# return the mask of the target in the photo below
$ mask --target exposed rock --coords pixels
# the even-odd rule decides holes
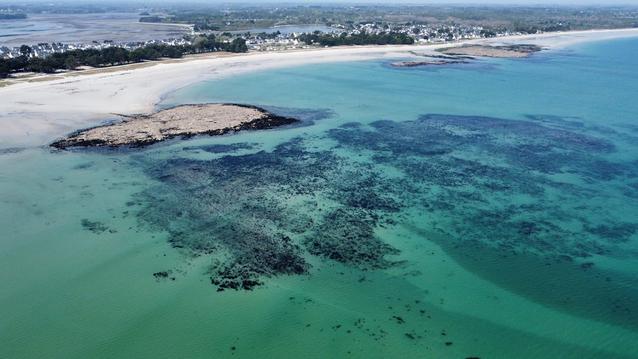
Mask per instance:
[[[130,146],[135,147],[147,145],[177,137],[188,137],[198,135],[222,135],[230,132],[251,129],[266,129],[296,123],[297,119],[275,115],[261,108],[247,105],[223,104],[198,104],[196,105],[184,105],[160,111],[152,114],[125,116],[123,121],[78,131],[65,138],[51,144],[52,147],[63,149],[70,147],[113,147]]]
[[[488,46],[489,45],[468,45],[446,48],[439,50],[437,50],[446,55],[492,57],[499,58],[518,58],[527,57],[534,53],[542,50],[542,48],[536,45],[526,44],[520,44],[518,45]]]
[[[437,60],[415,61],[405,61],[395,62],[391,64],[392,67],[403,68],[419,67],[432,66],[440,66],[458,64],[467,64],[471,62],[464,60],[458,60],[444,59],[442,60]]]

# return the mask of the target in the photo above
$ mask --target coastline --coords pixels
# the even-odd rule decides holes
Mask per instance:
[[[177,60],[171,60],[63,74],[41,76],[0,87],[0,147],[20,147],[44,145],[75,130],[97,125],[115,112],[128,115],[153,111],[155,106],[165,94],[196,82],[221,78],[249,72],[310,64],[357,61],[403,57],[416,57],[415,52],[422,54],[436,54],[435,50],[453,45],[472,44],[495,45],[524,43],[537,45],[553,50],[583,42],[606,40],[638,36],[638,29],[620,29],[616,30],[596,30],[569,32],[562,32],[460,41],[455,43],[416,45],[358,46],[324,48],[230,55],[216,53]]]

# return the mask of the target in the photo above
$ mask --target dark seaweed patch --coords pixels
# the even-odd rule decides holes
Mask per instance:
[[[634,235],[638,232],[638,224],[635,223],[617,222],[610,225],[604,224],[599,225],[591,227],[587,225],[585,228],[587,232],[591,233],[604,238],[610,241],[617,242],[626,242]]]
[[[98,221],[91,221],[87,219],[82,219],[81,222],[83,229],[90,231],[96,234],[101,234],[110,229],[103,223]]]
[[[393,264],[384,257],[398,252],[373,235],[375,225],[390,222],[389,216],[399,210],[399,202],[392,192],[378,194],[387,184],[381,173],[364,164],[354,165],[329,151],[309,151],[301,140],[293,140],[280,145],[272,152],[261,151],[256,153],[238,156],[226,156],[212,160],[174,159],[147,163],[147,172],[161,184],[140,194],[140,201],[146,204],[139,214],[143,222],[170,233],[170,244],[196,255],[213,255],[216,260],[210,271],[212,283],[220,289],[250,289],[263,283],[263,277],[285,274],[304,274],[310,269],[305,257],[308,253],[362,268],[384,268]],[[329,200],[330,204],[320,205],[321,200]]]
[[[259,277],[283,274],[302,274],[307,272],[308,265],[300,254],[300,248],[285,235],[269,236],[259,232],[241,232],[237,233],[233,231],[236,236],[225,237],[224,240],[235,240],[241,243],[233,243],[231,247],[235,252],[232,260],[220,263],[212,267],[212,273],[211,282],[218,287],[218,290],[231,289],[240,289],[249,290],[258,285],[263,284]]]
[[[251,143],[235,143],[233,144],[217,144],[197,146],[191,146],[183,147],[183,151],[202,151],[210,153],[222,153],[235,152],[241,150],[247,150],[255,148],[257,144]]]
[[[392,263],[384,256],[392,254],[398,254],[398,251],[387,244],[374,235],[374,229],[377,219],[365,211],[361,210],[348,210],[340,208],[326,215],[322,222],[304,242],[310,253],[364,269],[388,268]]]
[[[264,106],[263,108],[270,112],[279,115],[277,116],[289,117],[294,118],[300,120],[302,126],[308,126],[313,124],[318,121],[328,118],[334,115],[333,111],[328,109],[310,109],[294,108],[290,108],[271,106]]]
[[[352,122],[329,131],[325,136],[336,142],[337,150],[314,150],[313,142],[324,138],[298,138],[281,144],[273,150],[241,155],[227,155],[211,160],[175,158],[143,162],[144,169],[160,184],[140,194],[138,201],[143,207],[139,214],[141,221],[170,233],[170,244],[196,255],[210,255],[216,259],[210,271],[212,283],[220,288],[251,289],[270,276],[309,273],[307,256],[312,255],[362,269],[385,268],[397,264],[389,257],[399,252],[375,234],[376,229],[402,221],[408,208],[436,215],[439,228],[452,243],[449,248],[470,248],[481,245],[505,256],[532,255],[545,259],[578,265],[596,255],[612,255],[619,244],[635,235],[637,223],[615,221],[612,208],[595,207],[588,202],[602,188],[619,189],[615,195],[637,188],[626,184],[638,171],[638,163],[609,160],[617,148],[602,133],[575,120],[547,116],[531,117],[524,121],[470,116],[425,115],[412,122],[377,121],[368,126]],[[569,182],[556,180],[557,175],[568,175],[578,180]],[[603,225],[589,223],[593,214],[606,221]]]
[[[13,154],[19,153],[26,150],[26,148],[13,147],[9,147],[7,148],[0,148],[0,155],[4,155]]]
[[[167,280],[175,281],[176,279],[177,278],[171,274],[174,273],[170,270],[166,271],[161,271],[153,273],[153,277],[154,277],[156,281]]]
[[[599,186],[602,181],[624,180],[634,177],[638,166],[632,162],[609,161],[606,156],[616,151],[614,144],[601,135],[615,134],[613,130],[587,126],[581,121],[553,116],[529,116],[529,121],[469,116],[425,115],[416,120],[404,122],[378,121],[367,127],[344,126],[329,131],[329,136],[344,146],[357,150],[372,150],[374,162],[401,169],[413,187],[407,190],[420,196],[416,203],[428,211],[443,213],[449,220],[446,230],[460,242],[486,242],[498,250],[529,252],[545,256],[589,257],[595,254],[609,254],[619,240],[628,238],[632,224],[615,223],[611,215],[604,215],[610,222],[609,227],[598,230],[579,231],[572,228],[569,221],[578,220],[584,228],[589,220],[573,214],[583,210],[600,211],[585,204],[588,198],[597,195],[589,186]],[[584,185],[557,181],[547,175],[574,174]],[[525,196],[527,204],[511,205],[511,196]],[[562,202],[573,204],[573,208],[559,208]],[[436,188],[436,191],[429,193],[422,188]],[[629,192],[628,187],[620,186],[619,191]],[[421,188],[415,190],[414,183],[420,184]]]
[[[88,169],[94,166],[94,163],[92,162],[85,162],[87,163],[83,163],[73,166],[72,169],[77,170],[81,170]]]

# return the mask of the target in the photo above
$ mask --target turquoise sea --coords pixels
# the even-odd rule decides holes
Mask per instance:
[[[159,107],[198,102],[246,103],[304,120],[299,126],[224,136],[176,140],[142,149],[110,151],[81,150],[55,151],[47,148],[3,149],[0,158],[0,358],[285,358],[638,358],[638,38],[589,43],[516,60],[500,59],[447,67],[399,69],[384,61],[325,64],[265,71],[196,84],[166,95]]]

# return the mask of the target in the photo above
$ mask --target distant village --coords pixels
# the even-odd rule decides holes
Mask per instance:
[[[75,44],[65,43],[41,43],[33,45],[29,44],[30,50],[28,56],[33,57],[44,58],[54,53],[63,53],[68,51],[77,50],[95,49],[99,50],[112,47],[120,47],[131,51],[143,47],[151,45],[180,46],[193,45],[199,36],[214,32],[217,37],[229,42],[234,38],[240,37],[246,40],[249,51],[276,51],[316,47],[321,45],[305,43],[302,39],[302,33],[297,32],[285,33],[279,32],[275,26],[272,33],[237,32],[216,32],[206,31],[196,32],[192,29],[191,34],[178,39],[169,39],[151,40],[144,42],[114,42],[109,40]],[[422,25],[414,24],[404,25],[390,24],[365,23],[352,25],[331,25],[331,31],[321,33],[337,37],[365,34],[374,35],[391,33],[396,34],[403,34],[413,39],[415,44],[442,43],[462,40],[504,36],[521,34],[504,30],[491,30],[480,26],[450,25]],[[0,51],[0,58],[14,58],[24,55],[24,48],[1,46]]]
[[[415,43],[420,44],[454,42],[453,41],[512,35],[515,34],[507,31],[496,32],[479,26],[458,26],[450,25],[440,26],[418,25],[405,25],[366,23],[348,27],[341,25],[333,25],[332,35],[337,36],[347,36],[358,35],[363,33],[373,35],[388,33],[404,34],[414,39]],[[273,51],[314,47],[302,41],[300,37],[303,34],[297,33],[288,33],[277,33],[266,34],[262,33],[258,34],[248,33],[244,34],[249,49],[253,51]]]
[[[193,42],[187,38],[181,38],[179,39],[153,40],[142,42],[133,42],[117,43],[110,40],[106,40],[101,42],[95,41],[88,43],[68,44],[70,43],[41,43],[33,45],[27,45],[30,49],[28,56],[34,58],[44,58],[55,53],[62,53],[75,50],[86,50],[91,49],[100,50],[112,47],[120,47],[131,51],[140,48],[151,45],[160,45],[175,46],[188,45]],[[14,58],[24,55],[24,46],[12,47],[0,46],[0,58]]]

